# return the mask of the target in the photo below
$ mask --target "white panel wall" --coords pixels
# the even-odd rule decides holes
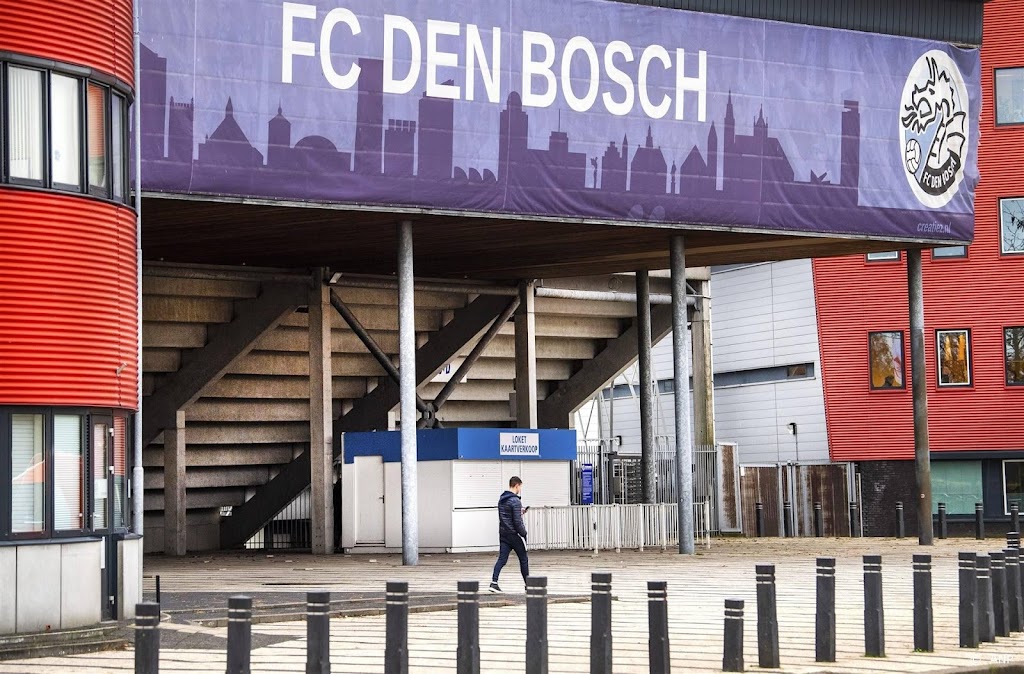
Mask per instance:
[[[17,547],[0,547],[0,634],[8,634],[16,631],[16,614],[17,592],[16,578],[17,558]]]

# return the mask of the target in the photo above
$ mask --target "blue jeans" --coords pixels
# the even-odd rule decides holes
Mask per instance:
[[[492,582],[497,583],[499,575],[509,558],[510,552],[515,551],[520,564],[520,568],[524,581],[529,575],[529,565],[527,551],[523,539],[518,536],[509,537],[501,536],[499,556],[494,568],[492,578]]]

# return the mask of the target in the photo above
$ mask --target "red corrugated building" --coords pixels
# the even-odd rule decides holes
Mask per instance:
[[[1024,46],[1019,39],[1020,5],[1014,0],[996,0],[986,5],[982,54],[982,99],[979,158],[981,180],[976,195],[976,235],[969,247],[937,249],[923,254],[929,425],[933,472],[933,509],[943,501],[951,515],[973,515],[975,501],[983,502],[988,520],[1006,519],[1010,503],[1024,497],[1024,322],[1024,180]],[[890,535],[895,501],[904,501],[908,526],[916,521],[910,510],[915,499],[913,419],[910,378],[906,255],[894,253],[815,260],[813,265],[830,451],[834,461],[858,461],[866,531]]]

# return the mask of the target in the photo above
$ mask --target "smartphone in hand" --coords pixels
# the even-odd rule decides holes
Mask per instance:
[[[527,507],[523,508],[522,513],[525,514],[530,508],[530,506],[525,506]]]

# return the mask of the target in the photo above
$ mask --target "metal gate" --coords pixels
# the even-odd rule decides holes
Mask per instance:
[[[769,536],[781,536],[786,529],[784,503],[791,503],[791,518],[788,528],[792,535],[814,536],[814,503],[821,503],[823,516],[823,536],[832,537],[850,535],[848,508],[850,500],[849,482],[851,471],[850,464],[789,464],[744,465],[740,467],[740,494],[742,518],[742,532],[747,536],[756,536],[756,504],[761,503],[764,522],[764,535]]]

